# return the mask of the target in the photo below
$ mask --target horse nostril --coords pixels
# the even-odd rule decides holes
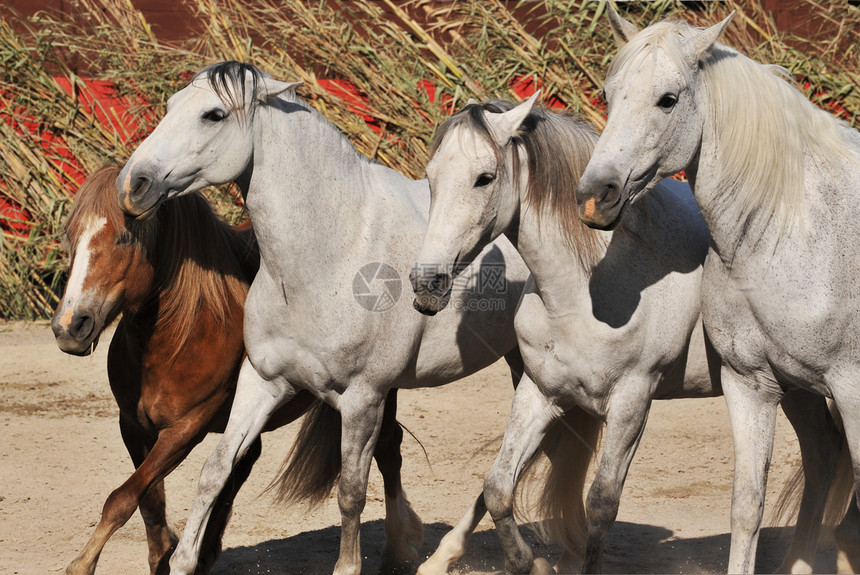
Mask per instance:
[[[135,200],[140,199],[149,189],[151,181],[148,177],[143,176],[139,176],[133,180],[130,189],[130,197]]]
[[[448,290],[451,284],[451,275],[444,273],[436,273],[430,280],[427,290],[434,294],[439,295],[447,293]]]
[[[95,326],[95,321],[92,316],[84,314],[75,314],[68,329],[69,334],[76,340],[86,340],[92,333]]]
[[[410,272],[410,278],[414,292],[439,297],[446,295],[450,289],[453,282],[453,276],[448,272],[438,272],[440,266],[436,265],[423,267],[417,264]]]
[[[621,181],[615,177],[604,182],[602,186],[595,186],[593,195],[591,197],[593,201],[599,203],[607,200],[611,201],[619,196],[621,189]]]
[[[409,274],[410,284],[411,282],[414,291],[419,291],[421,284],[421,278],[420,267],[417,265],[412,268]]]
[[[617,196],[620,192],[621,185],[619,180],[612,180],[607,182],[604,188],[604,192],[601,198],[602,199],[612,198]]]

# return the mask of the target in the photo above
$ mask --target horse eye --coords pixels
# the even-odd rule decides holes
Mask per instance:
[[[489,173],[482,173],[476,180],[473,187],[484,187],[488,185],[494,181],[496,177],[495,174]]]
[[[658,102],[657,106],[661,108],[662,110],[667,112],[672,110],[678,101],[678,97],[672,94],[664,94]]]
[[[204,113],[202,117],[205,120],[213,122],[219,122],[227,118],[228,114],[227,112],[219,108],[215,108]]]

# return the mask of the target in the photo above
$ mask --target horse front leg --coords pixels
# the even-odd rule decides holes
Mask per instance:
[[[341,513],[342,531],[339,557],[334,570],[335,575],[359,575],[362,567],[359,536],[361,514],[365,506],[368,477],[376,443],[384,416],[385,396],[380,396],[366,388],[359,390],[353,384],[340,398],[338,406],[342,419],[342,437],[341,442],[342,468],[338,488],[338,503]]]
[[[166,499],[163,478],[149,488],[139,503],[139,509],[144,522],[148,545],[148,561],[150,568],[150,573],[154,575],[158,573],[159,565],[166,562],[178,541],[178,537],[168,525],[166,518]]]
[[[768,470],[772,453],[775,429],[776,409],[781,396],[762,389],[765,383],[747,380],[728,367],[724,365],[721,369],[722,384],[730,418],[734,447],[734,471],[731,516],[731,539],[728,573],[753,573],[755,566],[756,552],[764,506]]]
[[[487,511],[483,493],[482,491],[469,509],[452,529],[443,537],[434,553],[418,567],[417,575],[441,575],[445,573],[465,554],[468,542],[475,530]],[[510,369],[514,390],[524,375],[524,361],[520,351],[517,346],[503,356]]]
[[[831,415],[824,397],[800,389],[787,392],[781,402],[783,410],[794,429],[799,441],[804,477],[804,484],[799,513],[791,544],[777,573],[812,573],[821,528],[829,491],[836,475],[843,438]]]
[[[258,438],[265,424],[276,410],[296,394],[296,389],[287,382],[269,382],[260,377],[246,357],[243,363],[238,379],[236,392],[227,426],[223,435],[202,469],[197,491],[184,531],[169,563],[172,575],[194,573],[197,565],[208,522],[218,497],[224,488],[238,461]]]
[[[256,462],[261,454],[262,446],[261,438],[258,436],[237,462],[223,489],[217,498],[213,506],[213,510],[206,527],[201,547],[200,556],[198,560],[197,573],[208,573],[221,552],[223,535],[231,515],[234,499],[248,478]]]
[[[540,446],[550,424],[562,414],[561,410],[546,398],[529,377],[524,375],[516,390],[500,451],[484,483],[484,502],[493,519],[506,556],[506,569],[513,573],[530,573],[535,565],[534,553],[522,537],[513,514],[515,488],[523,469]]]
[[[148,561],[151,574],[155,574],[162,558],[169,555],[178,540],[177,536],[167,524],[166,513],[166,499],[164,487],[164,479],[159,479],[152,484],[139,501],[139,509],[145,525],[148,547]],[[137,469],[141,466],[152,449],[154,442],[146,440],[142,435],[140,427],[121,416],[120,421],[120,430],[123,441]]]
[[[628,393],[619,392],[613,395],[609,406],[602,450],[597,472],[586,499],[586,513],[588,528],[585,556],[582,567],[583,573],[597,573],[601,571],[607,536],[616,519],[625,480],[645,427],[651,403],[651,381],[634,382],[634,388]],[[627,387],[632,387],[628,380]]]

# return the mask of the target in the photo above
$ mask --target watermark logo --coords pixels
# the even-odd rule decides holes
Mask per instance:
[[[448,290],[452,296],[449,307],[466,311],[493,311],[505,309],[505,298],[501,297],[508,292],[505,264],[485,263],[479,266],[460,267],[455,271],[452,266],[425,264],[414,268],[419,275],[437,279],[456,275]],[[357,303],[364,309],[374,312],[384,312],[394,307],[402,296],[403,282],[396,270],[391,266],[383,262],[372,262],[361,267],[353,279],[353,295]]]
[[[484,294],[491,293],[502,294],[507,292],[507,279],[505,273],[506,269],[504,264],[486,264],[480,266],[478,283],[476,288],[478,293]]]
[[[396,270],[384,262],[373,262],[363,266],[355,275],[353,281],[353,294],[356,301],[362,308],[375,312],[383,312],[392,308],[399,300],[402,290],[402,282]]]

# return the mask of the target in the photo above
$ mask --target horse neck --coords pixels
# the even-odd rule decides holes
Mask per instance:
[[[361,156],[339,131],[319,114],[291,101],[289,113],[263,106],[257,112],[263,116],[254,123],[258,128],[254,157],[253,172],[248,180],[247,201],[258,238],[277,233],[281,242],[296,246],[313,246],[315,257],[337,261],[347,253],[360,253],[386,234],[366,234],[366,229],[391,217],[393,196],[396,210],[401,191],[395,188],[408,186],[412,181]]]
[[[588,297],[588,286],[592,271],[584,263],[577,245],[572,245],[564,232],[557,214],[547,210],[539,217],[527,201],[523,190],[519,195],[518,221],[505,232],[515,246],[532,274],[539,294],[549,313],[555,315],[561,315],[586,301]],[[599,232],[603,245],[608,245],[612,232]],[[524,190],[528,175],[527,170],[523,168],[523,179],[519,189]],[[605,251],[605,247],[600,252],[601,256]]]
[[[745,252],[754,251],[771,253],[780,239],[782,228],[776,217],[770,216],[762,210],[748,212],[742,202],[737,201],[736,190],[724,183],[721,178],[723,170],[716,151],[720,146],[717,126],[711,126],[706,118],[699,148],[692,161],[684,170],[709,233],[711,247],[727,267],[736,268],[747,258],[737,256]],[[708,102],[699,102],[704,106],[708,106]]]
[[[711,234],[714,247],[726,263],[733,265],[739,253],[775,249],[783,237],[792,233],[804,235],[809,225],[815,226],[815,205],[837,212],[854,205],[853,198],[838,197],[841,187],[837,182],[826,194],[818,193],[814,180],[816,171],[856,173],[860,163],[851,153],[843,129],[833,117],[813,105],[791,85],[765,67],[743,56],[720,58],[720,51],[701,73],[702,81],[695,93],[698,108],[703,111],[704,122],[699,152],[687,170],[693,190]],[[750,135],[758,138],[759,142],[750,142]]]

